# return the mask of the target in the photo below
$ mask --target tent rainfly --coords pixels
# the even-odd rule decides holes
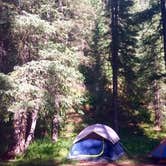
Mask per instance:
[[[122,156],[123,154],[124,156],[124,151],[122,146],[120,143],[120,139],[116,132],[111,128],[105,125],[101,124],[95,124],[90,126],[89,126],[80,132],[76,138],[75,139],[69,153],[68,157],[69,159],[80,160],[99,160],[103,159],[108,161],[112,161],[116,160]]]

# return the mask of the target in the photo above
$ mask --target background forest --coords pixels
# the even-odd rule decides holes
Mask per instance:
[[[166,136],[166,46],[166,10],[163,6],[164,1],[148,0],[44,0],[0,0],[0,155],[2,159],[15,159],[24,162],[40,162],[37,160],[54,160],[60,163],[66,162],[66,156],[74,138],[85,126],[96,123],[102,123],[110,126],[116,130],[120,136],[121,140],[128,152],[139,158],[151,151],[158,142]]]

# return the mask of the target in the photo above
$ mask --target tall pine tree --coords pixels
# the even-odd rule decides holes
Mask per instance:
[[[111,28],[110,26],[111,32],[111,44],[110,48],[111,54],[112,72],[113,88],[112,108],[113,110],[114,115],[113,116],[113,122],[114,128],[117,132],[118,130],[118,57],[119,45],[118,28],[118,7],[119,1],[117,0],[113,0],[109,3],[111,8],[110,12],[111,11]]]

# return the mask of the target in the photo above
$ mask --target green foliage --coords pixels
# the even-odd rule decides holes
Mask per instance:
[[[43,160],[56,159],[61,160],[67,157],[69,150],[70,147],[72,142],[70,139],[67,139],[61,138],[56,144],[51,142],[52,141],[48,139],[38,140],[37,140],[31,144],[28,150],[24,156],[24,160],[31,160],[38,159]]]
[[[140,32],[140,37],[138,53],[140,63],[139,65],[139,69],[137,73],[137,79],[138,87],[140,91],[144,91],[144,93],[142,93],[142,103],[146,104],[151,109],[149,109],[152,113],[153,114],[154,113],[155,101],[155,83],[156,83],[158,87],[158,91],[160,95],[159,98],[160,102],[159,105],[160,112],[163,117],[163,120],[165,119],[163,115],[164,113],[164,108],[163,104],[165,99],[164,100],[163,95],[165,95],[165,88],[163,85],[165,78],[165,67],[164,62],[163,43],[161,25],[160,20],[161,15],[159,14],[160,10],[160,6],[159,6],[158,2],[152,1],[154,2],[150,3],[149,8],[139,13],[139,15],[140,19],[137,21],[142,21],[139,27],[143,30]],[[162,123],[164,126],[164,121]],[[145,17],[148,16],[148,18]]]
[[[20,110],[26,111],[31,110],[35,108],[40,109],[40,113],[43,117],[48,114],[51,116],[54,111],[50,111],[55,109],[54,101],[59,100],[61,105],[59,114],[64,114],[66,110],[74,106],[80,105],[85,100],[84,95],[84,86],[82,85],[83,77],[76,69],[72,67],[66,66],[65,61],[63,65],[63,58],[62,60],[62,64],[59,60],[57,61],[42,60],[38,61],[32,61],[20,67],[16,67],[18,68],[9,75],[12,80],[12,89],[7,91],[10,95],[13,103],[9,106],[8,111],[14,112]],[[59,95],[60,99],[55,98]]]
[[[62,165],[66,163],[70,163],[72,161],[68,161],[66,158],[67,156],[72,143],[72,139],[61,138],[57,143],[52,143],[52,141],[48,138],[46,138],[42,140],[37,140],[32,143],[29,147],[27,151],[24,155],[25,156],[19,156],[15,161],[6,163],[0,163],[0,165],[2,165],[6,166],[6,165],[10,166],[10,165],[15,166],[19,166],[28,165],[26,166],[32,165],[36,166],[41,165],[49,166],[58,165]]]
[[[145,157],[149,155],[147,154],[152,151],[157,145],[159,142],[158,140],[148,139],[146,137],[142,137],[134,136],[136,137],[131,136],[130,139],[130,140],[127,138],[123,139],[122,142],[124,145],[124,146],[130,154],[131,156],[131,153],[133,157],[139,157],[137,158],[141,157],[141,159],[143,158],[147,158]]]
[[[123,126],[119,133],[121,137],[121,141],[125,149],[129,156],[134,158],[138,161],[137,162],[140,160],[147,160],[147,158],[150,152],[159,144],[161,140],[165,138],[165,130],[157,132],[153,130],[153,128],[152,124],[147,124],[143,123],[140,125],[136,126],[134,125],[127,128],[126,128]],[[131,139],[128,139],[129,138]]]
[[[3,4],[6,5],[11,6],[8,12],[14,13],[11,18],[6,20],[7,15],[2,19],[9,22],[11,26],[9,30],[12,35],[12,42],[17,51],[13,51],[11,56],[15,58],[17,66],[15,65],[14,70],[10,72],[7,76],[9,79],[9,83],[12,88],[8,89],[8,84],[5,80],[5,74],[1,81],[1,86],[7,90],[2,92],[4,94],[6,103],[2,97],[0,98],[2,103],[5,103],[5,111],[12,112],[30,111],[34,109],[40,109],[39,114],[41,119],[47,119],[47,124],[51,124],[52,114],[57,113],[60,119],[60,126],[63,126],[66,116],[66,114],[72,107],[77,111],[81,112],[82,106],[87,100],[87,94],[84,82],[84,76],[79,71],[79,66],[83,63],[88,62],[88,58],[83,56],[83,51],[84,47],[82,43],[85,42],[86,37],[88,41],[90,37],[90,32],[93,27],[96,13],[89,0],[83,2],[79,1],[63,2],[63,11],[60,11],[57,2],[53,1],[45,1],[41,0],[25,1],[24,0],[17,3],[13,2]],[[59,102],[59,108],[55,105]],[[3,32],[6,32],[3,27]]]
[[[9,77],[6,75],[2,73],[0,73],[0,88],[1,92],[3,89],[4,91],[10,89],[11,87],[10,80],[9,82]]]
[[[0,73],[0,105],[0,130],[1,134],[0,141],[1,148],[0,149],[0,155],[4,153],[4,151],[6,151],[8,147],[9,142],[11,142],[11,140],[10,133],[12,132],[11,127],[11,113],[7,112],[7,108],[10,104],[10,95],[7,93],[6,93],[10,88],[11,90],[11,84],[9,78],[9,77],[4,74]],[[5,143],[4,141],[5,139]]]

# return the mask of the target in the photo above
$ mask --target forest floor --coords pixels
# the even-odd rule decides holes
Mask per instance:
[[[44,162],[43,164],[42,160],[40,164],[38,163],[31,163],[33,162],[29,163],[1,163],[0,161],[0,166],[166,166],[166,163],[161,164],[149,163],[134,163],[129,161],[125,161],[116,163],[100,162],[83,162],[68,164],[63,164],[51,161]]]
[[[160,164],[148,163],[150,164],[144,163],[142,163],[136,164],[129,161],[122,161],[124,162],[116,163],[101,162],[82,162],[78,163],[75,165],[74,166],[164,166],[166,165],[166,163]],[[70,164],[68,165],[68,164],[64,166],[72,166],[73,166],[73,164],[71,165]]]

